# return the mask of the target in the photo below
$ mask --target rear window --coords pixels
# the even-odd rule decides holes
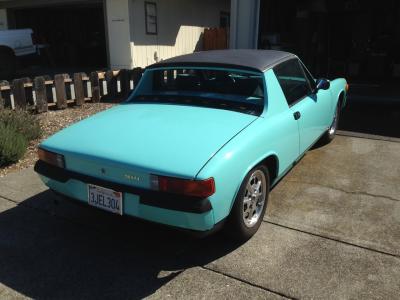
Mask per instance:
[[[256,107],[256,111],[262,110],[264,103],[264,93],[263,74],[236,70],[227,70],[199,68],[177,68],[175,69],[163,69],[151,70],[146,75],[145,80],[149,80],[151,88],[144,91],[139,91],[136,100],[169,101],[178,102],[183,99],[186,103],[190,100],[192,105],[204,105],[205,98],[209,106],[223,106],[227,109],[235,109],[240,106],[242,110],[248,109],[252,110]],[[196,99],[201,101],[195,101]]]
[[[153,90],[160,92],[168,92],[173,91],[203,93],[211,93],[223,95],[229,95],[238,96],[244,100],[247,98],[252,98],[259,99],[263,98],[263,83],[261,75],[255,75],[232,71],[193,69],[177,69],[179,70],[158,71],[154,71]]]

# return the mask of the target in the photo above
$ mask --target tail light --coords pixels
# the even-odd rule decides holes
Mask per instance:
[[[205,180],[191,180],[160,176],[152,175],[151,180],[151,185],[152,189],[157,190],[163,192],[171,193],[203,198],[207,198],[215,193],[215,183],[213,177]]]
[[[345,89],[347,93],[349,90],[349,84],[346,84],[346,85]]]
[[[48,151],[41,148],[40,149],[39,147],[38,152],[39,159],[47,163],[61,168],[65,168],[65,162],[64,157],[63,155]]]

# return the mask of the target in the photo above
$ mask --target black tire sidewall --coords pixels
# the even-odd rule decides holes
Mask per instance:
[[[339,102],[336,106],[335,110],[336,118],[336,126],[335,130],[331,135],[330,130],[332,126],[333,125],[331,125],[323,136],[323,143],[327,144],[329,143],[335,138],[338,126],[340,119],[340,104]],[[333,124],[333,121],[332,122]]]
[[[236,240],[241,241],[245,241],[252,237],[258,230],[263,220],[264,215],[268,204],[270,184],[269,173],[268,168],[262,165],[259,165],[252,169],[245,177],[238,192],[233,206],[230,214],[228,218],[228,221],[226,229],[226,233]],[[260,170],[264,173],[266,181],[266,188],[265,203],[259,219],[256,224],[252,227],[248,227],[244,224],[243,217],[243,200],[246,187],[248,181],[252,173],[256,171],[256,170]]]
[[[332,138],[333,140],[333,138],[336,134],[339,122],[340,116],[340,106],[339,102],[336,106],[335,110],[336,120],[335,129],[333,133],[331,134]],[[330,130],[332,126],[328,129]]]

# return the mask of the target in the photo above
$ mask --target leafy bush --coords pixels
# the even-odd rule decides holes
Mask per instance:
[[[29,141],[39,138],[41,134],[41,130],[40,125],[36,117],[28,112],[19,110],[0,109],[0,167],[17,162],[24,154],[27,148]]]
[[[13,128],[3,125],[5,124],[0,123],[0,167],[6,165],[14,163],[18,161],[24,154],[26,150],[28,145],[28,141],[25,136],[17,132]]]
[[[41,134],[41,130],[40,125],[35,115],[33,115],[26,111],[20,110],[16,110],[2,109],[0,112],[0,123],[9,128],[22,135],[29,141],[39,138]]]

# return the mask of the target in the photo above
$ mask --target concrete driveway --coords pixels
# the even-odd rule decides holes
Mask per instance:
[[[54,195],[42,185],[31,168],[0,179],[0,298],[142,298],[221,299],[242,298],[279,299],[283,298],[356,299],[398,299],[400,294],[400,142],[338,136],[331,145],[311,150],[301,161],[277,186],[272,192],[264,222],[253,239],[242,245],[233,244],[219,234],[200,241],[164,227],[112,215],[68,202],[53,203]]]

